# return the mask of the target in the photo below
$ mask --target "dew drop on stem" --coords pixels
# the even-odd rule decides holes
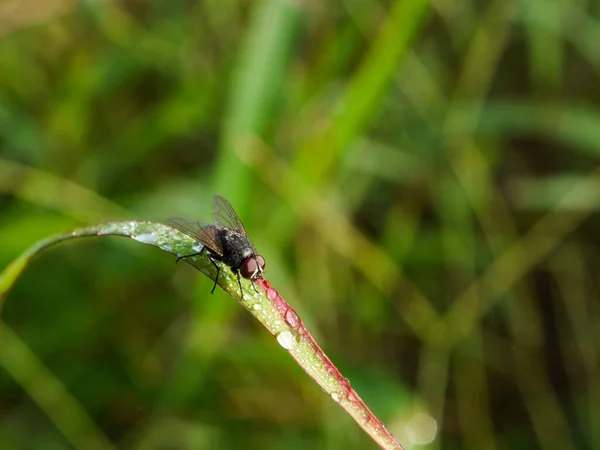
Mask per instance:
[[[293,349],[297,345],[297,341],[296,334],[290,331],[283,331],[276,335],[277,340],[282,347],[288,350]]]

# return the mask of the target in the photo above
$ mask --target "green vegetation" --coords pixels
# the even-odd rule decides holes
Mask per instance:
[[[427,438],[432,417],[438,426],[427,448],[496,449],[600,448],[600,353],[597,262],[600,240],[597,211],[600,201],[599,21],[596,9],[572,2],[428,2],[413,0],[382,2],[218,1],[82,2],[21,0],[0,9],[0,271],[39,240],[69,229],[107,221],[135,219],[162,222],[171,214],[210,220],[210,198],[218,192],[231,201],[267,264],[266,277],[294,307],[329,356],[371,408],[406,447]],[[211,297],[212,281],[165,253],[129,240],[104,237],[70,241],[41,254],[29,265],[3,301],[0,328],[0,448],[271,449],[368,449],[377,447],[241,306],[219,288]]]

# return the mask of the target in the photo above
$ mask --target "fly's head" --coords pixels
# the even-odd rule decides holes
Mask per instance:
[[[239,270],[243,278],[249,279],[253,281],[259,278],[262,274],[266,265],[266,261],[261,255],[257,254],[252,256],[245,259],[242,264]]]

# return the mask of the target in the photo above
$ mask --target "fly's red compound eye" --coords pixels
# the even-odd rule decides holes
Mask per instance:
[[[258,268],[257,261],[253,258],[247,258],[242,264],[240,268],[240,272],[243,277],[247,279],[252,279],[255,275],[258,270]]]
[[[265,265],[266,267],[266,262],[264,258],[260,255],[258,253],[255,257],[256,260],[261,271],[264,271]]]

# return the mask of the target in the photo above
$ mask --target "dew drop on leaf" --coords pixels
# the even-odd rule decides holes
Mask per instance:
[[[284,331],[277,334],[277,340],[282,347],[288,350],[293,349],[297,345],[297,341],[295,333],[288,331]]]

